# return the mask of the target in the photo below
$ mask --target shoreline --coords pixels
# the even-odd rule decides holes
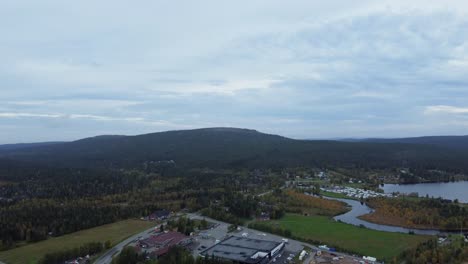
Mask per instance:
[[[324,198],[328,199],[341,201],[346,203],[351,206],[351,210],[346,213],[333,217],[336,221],[340,221],[349,224],[357,226],[364,226],[365,228],[382,231],[388,232],[411,233],[423,235],[441,235],[455,233],[460,233],[459,230],[455,232],[435,229],[428,229],[408,228],[403,226],[391,225],[376,223],[361,219],[360,216],[370,214],[374,212],[374,210],[365,204],[361,204],[359,201],[347,199],[328,197],[324,196]]]
[[[414,227],[402,225],[392,224],[393,223],[382,222],[376,221],[372,219],[364,218],[367,216],[372,214],[374,213],[369,213],[371,214],[367,214],[359,216],[358,215],[358,219],[371,223],[376,224],[388,226],[399,227],[414,230],[428,231],[428,230],[432,231],[433,230],[439,231],[441,233],[460,233],[460,230],[443,229],[439,229],[435,227],[425,227],[427,228],[421,227]],[[465,229],[462,229],[461,233],[468,233],[468,228],[463,228]]]

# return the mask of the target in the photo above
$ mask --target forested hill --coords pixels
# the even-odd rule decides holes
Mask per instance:
[[[353,139],[343,141],[347,141],[362,142],[383,143],[397,143],[418,144],[422,144],[439,146],[448,148],[457,149],[468,150],[468,136],[427,136],[425,137],[399,138],[384,139],[372,138],[368,139],[352,140]]]
[[[252,168],[261,167],[315,166],[327,166],[384,168],[401,166],[418,168],[468,171],[468,167],[463,160],[465,150],[456,150],[433,145],[393,143],[353,142],[296,140],[274,135],[265,134],[253,130],[230,128],[208,128],[202,129],[163,132],[134,136],[103,136],[85,139],[72,142],[18,149],[9,151],[0,151],[0,158],[38,163],[63,167],[140,168],[149,164],[176,164],[179,168],[188,167],[248,167]]]
[[[44,146],[62,143],[63,142],[42,142],[40,143],[26,143],[10,144],[0,145],[0,151],[8,151],[29,148],[35,147]]]

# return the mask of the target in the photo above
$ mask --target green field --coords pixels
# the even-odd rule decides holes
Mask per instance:
[[[329,192],[325,191],[321,191],[320,194],[320,195],[334,198],[348,199],[359,200],[359,199],[351,197],[346,196],[345,194],[339,193]]]
[[[78,247],[89,242],[104,242],[108,240],[115,244],[134,234],[138,233],[155,225],[155,223],[138,220],[126,220],[81,231],[35,243],[30,244],[6,251],[0,252],[0,260],[8,264],[25,264],[34,263],[47,253],[55,251]]]
[[[288,214],[280,220],[266,222],[271,225],[280,226],[285,229],[289,229],[295,237],[305,240],[310,239],[310,240],[319,241],[330,246],[335,246],[365,255],[375,256],[379,259],[390,259],[394,256],[396,256],[406,249],[416,246],[421,242],[431,238],[427,236],[410,235],[398,233],[383,232],[357,227],[347,224],[336,222],[326,217],[320,216],[311,216],[311,217],[293,214]]]

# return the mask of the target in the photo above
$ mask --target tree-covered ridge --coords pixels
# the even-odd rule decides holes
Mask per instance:
[[[254,130],[217,128],[218,129],[202,129],[164,132],[135,136],[113,136],[89,138],[73,142],[28,148],[11,151],[0,151],[0,157],[11,159],[64,167],[113,168],[135,168],[159,170],[173,166],[180,168],[259,168],[308,166],[319,167],[340,167],[373,168],[406,167],[425,170],[436,169],[453,172],[468,172],[468,166],[462,158],[468,151],[464,149],[453,149],[427,144],[383,143],[295,140],[274,135],[263,134]]]

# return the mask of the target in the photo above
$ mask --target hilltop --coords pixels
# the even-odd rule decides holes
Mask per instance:
[[[12,160],[32,162],[52,166],[75,167],[128,168],[140,167],[146,162],[172,161],[180,167],[210,167],[217,168],[248,167],[331,166],[370,168],[383,168],[393,166],[400,166],[432,169],[457,170],[468,171],[468,167],[460,157],[467,150],[451,148],[443,145],[429,144],[417,144],[413,142],[375,142],[371,141],[347,142],[327,140],[297,140],[275,135],[262,133],[255,130],[234,128],[204,128],[206,129],[183,130],[162,132],[133,136],[101,136],[83,139],[71,142],[26,147],[12,150],[0,150],[0,158]]]

